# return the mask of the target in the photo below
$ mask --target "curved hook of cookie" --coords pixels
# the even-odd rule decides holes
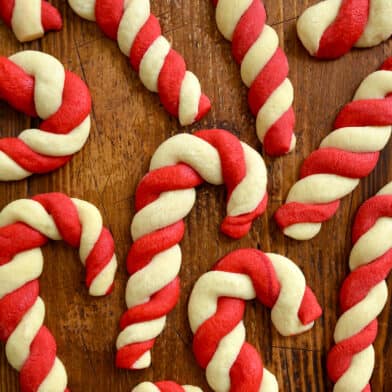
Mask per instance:
[[[0,339],[6,343],[5,348],[8,361],[20,374],[21,391],[58,392],[67,391],[67,375],[63,365],[56,355],[57,350],[54,338],[48,329],[43,325],[45,314],[45,306],[39,295],[39,280],[43,267],[43,260],[41,248],[49,239],[56,240],[62,239],[73,247],[79,248],[80,258],[86,269],[86,284],[90,295],[99,296],[108,294],[112,289],[117,264],[112,236],[102,223],[102,217],[95,206],[79,199],[72,199],[62,193],[50,193],[36,196],[32,199],[23,199],[12,202],[0,212],[0,296]]]
[[[377,164],[380,152],[386,145],[390,139],[392,128],[392,58],[388,58],[379,70],[371,74],[364,79],[357,90],[351,103],[345,105],[336,118],[333,132],[323,139],[319,148],[307,157],[301,167],[300,178],[290,189],[285,204],[279,208],[275,214],[275,219],[285,235],[298,240],[308,240],[317,235],[321,228],[322,223],[332,218],[338,209],[341,199],[352,192],[358,184],[360,179],[370,174]]]
[[[353,47],[357,47],[361,48],[375,46],[388,39],[392,33],[392,25],[390,21],[392,17],[392,0],[324,0],[308,8],[298,19],[297,28],[298,35],[304,46],[312,56],[325,59],[335,59],[347,53]]]
[[[179,295],[179,273],[182,256],[179,244],[183,237],[185,229],[183,220],[190,212],[195,202],[196,193],[195,187],[205,182],[217,185],[225,184],[227,189],[227,215],[220,228],[223,232],[233,238],[240,238],[248,233],[254,220],[265,211],[267,200],[267,175],[264,162],[259,153],[227,131],[215,129],[199,131],[192,135],[180,134],[170,138],[158,147],[151,160],[150,171],[142,180],[137,188],[135,202],[137,211],[132,222],[131,231],[134,242],[128,256],[127,265],[130,276],[126,290],[126,301],[128,309],[121,319],[121,332],[117,340],[117,348],[116,365],[122,368],[131,369],[145,368],[151,365],[151,350],[157,337],[165,326],[166,316],[176,305]]]
[[[21,51],[9,57],[0,57],[0,97],[16,109],[30,116],[39,117],[44,120],[40,125],[39,129],[28,129],[21,132],[17,138],[0,138],[0,181],[10,181],[24,179],[34,173],[46,173],[54,170],[64,165],[85,145],[90,132],[91,95],[86,85],[76,74],[65,70],[62,64],[54,57],[38,51]]]
[[[240,249],[225,256],[208,272],[201,276],[195,284],[191,294],[188,306],[188,315],[191,328],[194,334],[193,351],[200,366],[206,370],[207,381],[214,391],[238,390],[272,392],[279,391],[276,379],[268,370],[264,369],[261,357],[254,347],[245,341],[245,327],[243,321],[246,300],[258,299],[262,303],[272,309],[271,314],[273,324],[282,335],[288,336],[308,331],[322,312],[315,296],[307,285],[300,269],[290,260],[280,255],[262,252],[255,249]]]
[[[59,11],[48,2],[43,0],[0,0],[0,17],[13,31],[17,39],[21,42],[28,42],[42,37],[47,31],[57,31],[62,29],[62,19]]]
[[[387,301],[388,291],[385,280],[392,269],[392,183],[389,183],[374,196],[361,205],[355,217],[352,232],[352,238],[353,246],[349,258],[350,273],[343,283],[340,292],[340,305],[342,313],[336,324],[334,335],[335,346],[331,349],[328,355],[327,365],[329,377],[335,384],[334,391],[350,390],[371,392],[369,382],[374,368],[375,358],[373,344],[377,336],[378,325],[377,318],[384,308]]]

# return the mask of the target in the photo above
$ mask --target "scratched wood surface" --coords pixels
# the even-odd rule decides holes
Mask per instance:
[[[90,299],[83,284],[83,270],[75,251],[60,243],[52,243],[44,248],[45,267],[41,282],[41,292],[47,306],[46,324],[57,339],[59,356],[67,367],[71,391],[128,391],[140,381],[170,379],[199,386],[208,391],[203,372],[197,365],[191,351],[191,334],[187,320],[187,302],[193,283],[220,257],[237,248],[250,247],[281,253],[293,259],[303,270],[324,309],[324,316],[311,331],[298,337],[286,338],[280,337],[271,324],[269,311],[257,303],[249,303],[246,314],[247,338],[261,353],[267,367],[277,375],[281,391],[326,391],[332,389],[325,372],[326,353],[331,344],[334,325],[338,314],[337,303],[338,288],[347,272],[347,258],[350,248],[351,223],[358,206],[392,178],[392,158],[388,144],[376,169],[350,196],[345,198],[337,215],[323,227],[321,234],[310,242],[300,243],[283,237],[272,219],[272,214],[283,201],[291,184],[295,181],[301,162],[330,131],[339,108],[351,99],[356,88],[364,77],[376,69],[392,51],[391,42],[366,50],[356,50],[335,62],[318,62],[309,57],[296,37],[295,26],[297,16],[314,1],[296,0],[265,0],[268,21],[278,32],[290,63],[290,76],[294,86],[298,141],[295,153],[276,160],[268,159],[270,200],[267,214],[256,221],[249,235],[239,241],[233,241],[218,233],[219,224],[224,214],[224,190],[205,185],[199,189],[197,203],[187,220],[187,230],[183,241],[182,292],[180,302],[168,318],[168,322],[153,351],[153,366],[147,370],[132,373],[114,368],[114,344],[118,331],[118,321],[125,307],[124,290],[127,277],[124,260],[130,244],[129,228],[132,217],[135,188],[148,167],[151,155],[160,143],[178,132],[206,128],[222,127],[232,131],[251,146],[261,149],[255,134],[254,122],[246,103],[247,90],[241,82],[238,70],[231,57],[230,45],[217,31],[214,21],[214,12],[209,0],[152,0],[152,9],[161,21],[164,33],[184,56],[190,69],[198,75],[204,90],[213,102],[212,112],[194,127],[181,129],[177,121],[165,112],[156,95],[146,91],[115,43],[104,37],[95,24],[83,20],[74,14],[65,1],[55,0],[64,18],[64,27],[61,32],[50,34],[38,42],[21,45],[4,25],[0,25],[0,55],[6,56],[23,49],[37,49],[52,54],[84,79],[90,88],[93,100],[92,132],[86,146],[64,168],[52,173],[13,183],[0,184],[0,208],[14,200],[45,192],[60,191],[92,202],[99,208],[115,239],[119,265],[115,289],[110,298]],[[380,318],[379,333],[376,344],[377,359],[372,384],[375,391],[392,391],[392,347],[389,338],[392,326],[388,304]],[[31,120],[0,102],[0,127],[2,136],[17,135],[21,130],[31,126]],[[0,392],[19,391],[18,375],[7,363],[2,343],[0,351]]]

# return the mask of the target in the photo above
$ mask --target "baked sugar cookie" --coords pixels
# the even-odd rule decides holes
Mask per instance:
[[[363,48],[375,46],[388,39],[392,33],[392,0],[324,0],[310,7],[302,14],[298,20],[297,27],[298,35],[303,44],[311,55],[319,58],[330,59],[338,58],[348,52],[353,47]]]
[[[171,44],[161,33],[161,27],[157,18],[150,12],[150,0],[115,0],[68,0],[71,7],[79,16],[91,21],[95,21],[107,36],[117,41],[122,53],[130,58],[131,65],[139,75],[142,82],[147,89],[158,94],[163,105],[170,114],[178,118],[181,125],[188,125],[201,119],[210,109],[210,101],[201,91],[201,87],[199,81],[195,75],[186,69],[186,65],[182,56],[171,48]]]
[[[313,293],[306,285],[305,279],[299,268],[291,260],[276,254],[264,253],[254,249],[242,249],[230,253],[220,260],[211,271],[201,276],[195,284],[189,300],[188,313],[191,328],[194,334],[193,351],[200,366],[206,370],[207,380],[213,391],[226,391],[273,392],[278,391],[277,381],[269,371],[263,368],[263,364],[259,354],[254,347],[245,341],[245,327],[243,321],[246,300],[257,299],[271,309],[272,322],[282,335],[288,336],[304,332],[312,328],[314,322],[321,314],[321,309]]]
[[[62,27],[62,20],[60,14],[57,9],[48,2],[43,0],[0,0],[0,17],[13,31],[15,35],[20,42],[25,42],[34,40],[43,36],[47,31],[59,31]]]
[[[166,316],[176,305],[179,295],[179,273],[182,256],[179,244],[184,234],[184,219],[190,212],[195,202],[196,193],[195,188],[204,182],[216,185],[225,184],[228,192],[227,205],[227,215],[222,224],[221,229],[225,234],[233,238],[239,238],[248,233],[254,219],[263,213],[266,207],[267,199],[266,187],[267,181],[265,164],[259,153],[227,131],[215,129],[199,131],[194,134],[179,134],[170,138],[158,147],[151,160],[150,171],[141,181],[137,189],[135,198],[136,212],[131,225],[131,233],[134,241],[128,256],[127,265],[130,276],[126,290],[126,301],[128,309],[121,319],[120,326],[122,330],[117,340],[117,367],[129,369],[140,369],[150,366],[151,360],[150,352],[157,337],[165,326]]]
[[[275,30],[265,23],[266,19],[266,13],[262,0],[242,0],[238,1],[226,0],[213,0],[216,10],[216,21],[219,30],[226,39],[232,42],[232,51],[235,61],[240,65],[242,80],[249,89],[248,96],[248,102],[251,110],[256,119],[256,127],[258,138],[263,144],[266,153],[275,156],[285,154],[293,150],[296,143],[296,139],[293,133],[295,118],[292,106],[293,100],[293,86],[287,77],[289,70],[287,58],[283,51],[279,47],[279,39]]]
[[[45,316],[45,304],[39,296],[39,280],[43,267],[43,260],[41,248],[49,240],[63,240],[73,247],[78,248],[81,260],[86,269],[86,284],[90,295],[99,296],[108,294],[111,290],[117,265],[112,236],[102,223],[102,218],[97,208],[87,202],[77,199],[72,199],[62,193],[50,193],[36,196],[31,199],[20,199],[9,204],[0,213],[0,338],[5,344],[6,355],[11,366],[20,372],[20,381],[21,391],[42,392],[60,392],[67,391],[67,375],[63,365],[56,355],[56,343],[51,333],[43,324]]]
[[[20,180],[29,176],[34,173],[46,173],[54,170],[66,164],[84,145],[89,135],[90,125],[91,97],[88,89],[84,82],[75,74],[69,71],[65,71],[63,65],[55,58],[45,53],[34,51],[23,51],[8,57],[0,57],[0,99],[6,101],[9,105],[27,115],[40,118],[44,120],[40,125],[39,129],[28,129],[21,132],[17,138],[12,137],[0,139],[0,181]]]
[[[349,259],[350,273],[343,283],[340,292],[340,305],[342,313],[336,325],[334,335],[335,346],[331,350],[328,355],[327,367],[329,376],[335,384],[334,392],[350,390],[371,392],[369,382],[374,368],[375,356],[373,345],[377,335],[378,325],[377,318],[385,306],[387,301],[388,291],[385,279],[387,278],[392,268],[392,183],[389,183],[377,193],[377,195],[369,199],[359,208],[354,221],[352,232],[352,241],[353,245]]]
[[[336,213],[341,199],[352,192],[357,186],[361,178],[365,177],[370,174],[377,164],[380,152],[388,142],[391,136],[392,116],[392,58],[389,58],[379,70],[366,77],[357,90],[352,102],[345,105],[338,115],[335,121],[335,130],[322,140],[320,147],[304,160],[300,173],[300,180],[293,185],[288,194],[285,204],[279,208],[275,215],[275,219],[285,235],[298,240],[305,240],[313,238],[320,231],[322,223],[330,219]]]

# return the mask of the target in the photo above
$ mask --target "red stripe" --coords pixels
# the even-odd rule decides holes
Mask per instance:
[[[274,217],[278,225],[282,230],[292,225],[299,223],[321,223],[330,219],[336,212],[340,204],[340,200],[337,200],[330,203],[318,204],[306,204],[294,202],[287,203],[283,205],[275,212]]]
[[[51,370],[54,364],[57,350],[56,343],[52,335],[46,327],[42,326],[31,344],[29,356],[23,366],[20,372],[20,386],[22,392],[36,392]]]
[[[337,16],[332,24],[326,29],[321,38],[318,50],[315,56],[321,58],[326,58],[331,59],[340,57],[349,51],[359,39],[363,33],[368,22],[369,6],[369,0],[343,0]]]
[[[44,31],[58,31],[62,29],[62,18],[57,8],[53,7],[51,4],[46,1],[42,1],[41,6],[41,22],[44,29]]]
[[[266,16],[265,8],[263,4],[260,0],[254,0],[242,16],[236,26],[232,39],[232,51],[235,61],[240,64],[248,51],[261,34],[265,24]]]
[[[0,18],[5,22],[7,26],[11,28],[11,22],[13,11],[15,4],[15,0],[0,0]],[[1,76],[1,71],[0,74]]]
[[[119,368],[128,369],[132,369],[133,366],[138,359],[153,347],[155,339],[154,339],[141,343],[137,343],[125,346],[118,350],[116,354],[116,366]]]
[[[113,40],[117,40],[117,34],[119,26],[122,16],[124,12],[124,0],[95,0],[95,18],[98,25],[107,36]]]
[[[300,179],[315,174],[334,174],[345,177],[356,179],[365,177],[370,174],[377,164],[379,156],[379,152],[367,153],[360,153],[347,151],[335,148],[320,148],[309,155],[304,162],[301,168]]]
[[[15,329],[25,314],[34,304],[39,294],[39,285],[38,280],[33,280],[9,294],[0,299],[0,341],[6,342],[9,337]]]
[[[185,389],[181,386],[171,381],[161,381],[154,384],[160,389],[161,392],[185,392]]]

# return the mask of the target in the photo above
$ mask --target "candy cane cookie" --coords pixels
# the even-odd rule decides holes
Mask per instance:
[[[68,0],[71,7],[78,15],[85,19],[96,22],[105,34],[112,39],[117,41],[122,53],[130,58],[131,65],[139,75],[141,81],[148,90],[158,93],[161,101],[166,110],[172,115],[178,118],[181,125],[188,125],[201,119],[210,109],[210,101],[201,91],[201,87],[199,81],[195,75],[186,69],[185,61],[179,53],[172,49],[167,39],[161,35],[161,29],[158,19],[150,12],[150,0]]]
[[[65,71],[63,65],[56,59],[50,55],[35,51],[23,51],[8,57],[0,57],[0,98],[16,109],[32,117],[40,117],[43,121],[38,129],[28,129],[21,132],[17,138],[11,137],[0,139],[0,181],[20,180],[29,176],[34,173],[46,173],[61,167],[71,159],[73,155],[81,149],[89,136],[90,126],[91,96],[88,89],[84,82],[75,74],[69,71]]]
[[[369,383],[374,368],[375,356],[373,345],[377,335],[378,326],[377,317],[382,311],[387,301],[388,291],[385,280],[392,269],[392,182],[390,182],[373,197],[369,199],[359,208],[354,221],[352,233],[352,241],[353,245],[349,259],[350,273],[343,283],[340,292],[340,305],[342,313],[336,325],[334,335],[335,346],[331,350],[328,355],[327,367],[329,376],[335,384],[334,391],[359,391],[370,392],[371,389]]]
[[[285,154],[294,149],[296,140],[293,130],[295,122],[295,115],[292,107],[293,99],[293,86],[287,77],[289,70],[287,58],[283,51],[279,47],[279,38],[274,29],[265,24],[266,14],[262,0],[242,0],[233,2],[232,0],[212,0],[216,8],[216,20],[218,29],[226,39],[232,42],[232,51],[235,61],[240,64],[242,80],[249,89],[248,96],[248,102],[251,110],[256,119],[256,128],[258,137],[262,143],[267,154],[274,156]]]
[[[81,260],[86,269],[86,284],[90,295],[99,296],[108,294],[111,290],[117,265],[112,236],[102,223],[102,218],[96,207],[89,203],[78,199],[72,199],[62,193],[50,193],[36,196],[31,199],[21,199],[8,204],[0,213],[0,338],[5,344],[6,355],[9,362],[20,374],[21,391],[42,392],[60,392],[67,391],[67,376],[63,365],[56,355],[56,343],[51,333],[43,324],[45,313],[45,304],[39,296],[39,280],[43,267],[43,259],[41,248],[49,240],[63,240],[72,246],[78,248]]]
[[[138,385],[132,389],[132,392],[203,392],[200,388],[193,386],[187,385],[181,386],[175,382],[169,381],[161,381],[154,383],[148,382],[144,382]]]
[[[122,330],[117,340],[117,352],[116,363],[119,368],[136,369],[149,367],[151,360],[151,350],[157,337],[165,326],[166,316],[176,305],[179,295],[179,280],[178,275],[181,264],[181,250],[178,244],[182,239],[185,230],[183,220],[190,212],[195,202],[196,187],[205,181],[215,185],[225,184],[228,192],[227,215],[222,224],[221,231],[233,238],[240,238],[249,232],[253,220],[265,211],[267,200],[266,185],[267,181],[265,164],[260,155],[254,150],[227,131],[215,129],[199,131],[192,135],[180,134],[170,138],[158,147],[151,160],[150,171],[141,181],[137,188],[135,197],[136,213],[131,224],[131,234],[134,242],[127,259],[127,266],[130,276],[126,290],[126,302],[128,309],[121,319],[120,326]]]
[[[245,341],[245,327],[243,321],[246,300],[258,299],[261,303],[272,309],[271,315],[273,324],[282,335],[288,336],[304,332],[310,329],[322,312],[314,294],[306,285],[305,279],[299,268],[290,260],[280,255],[262,252],[255,249],[241,249],[230,253],[220,260],[212,270],[201,276],[195,284],[189,300],[188,311],[190,325],[194,334],[193,351],[200,366],[206,370],[206,378],[211,388],[218,392],[234,391],[263,392],[274,392],[279,390],[276,379],[268,370],[264,369],[261,358],[255,348]]]
[[[324,0],[308,8],[298,19],[297,28],[298,35],[303,44],[311,55],[319,58],[330,59],[337,58],[347,53],[353,47],[363,48],[375,46],[388,39],[392,33],[392,0]]]
[[[320,230],[322,223],[328,220],[336,213],[341,199],[352,192],[358,184],[360,179],[370,174],[377,164],[380,152],[385,146],[390,138],[392,121],[392,58],[389,58],[379,70],[366,77],[357,90],[352,102],[345,105],[336,118],[334,126],[335,130],[323,139],[319,148],[306,158],[302,166],[300,174],[300,180],[293,185],[288,194],[286,202],[275,214],[275,218],[285,235],[300,240],[305,240],[315,237]]]
[[[12,29],[17,39],[21,42],[31,41],[42,37],[47,31],[59,31],[62,27],[62,19],[58,10],[49,3],[49,2],[41,0],[0,0],[0,18],[4,21],[6,25]]]

